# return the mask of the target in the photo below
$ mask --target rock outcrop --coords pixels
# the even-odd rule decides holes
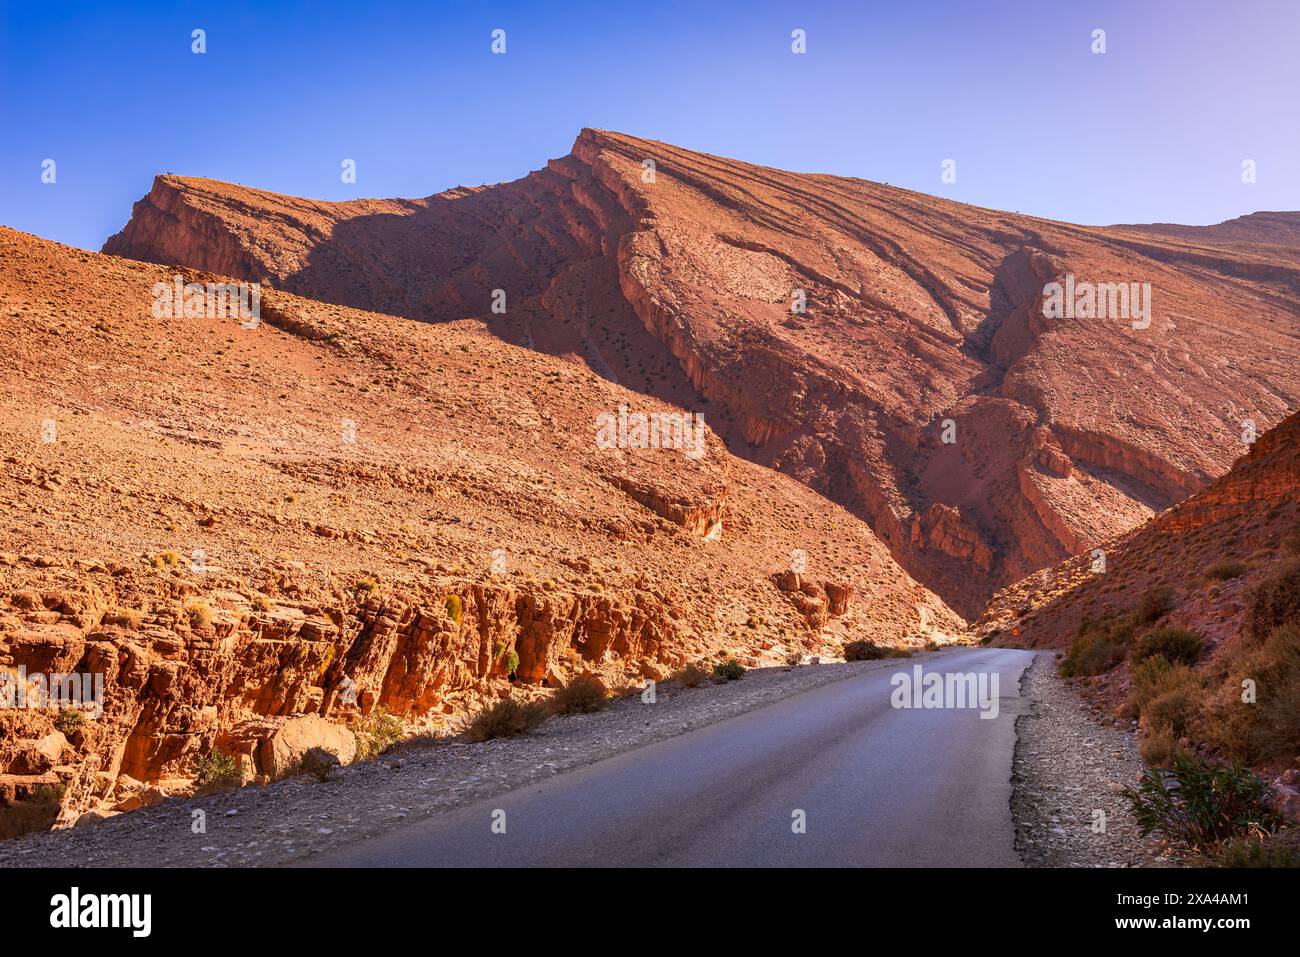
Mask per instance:
[[[105,252],[257,278],[313,298],[434,322],[476,318],[505,340],[568,359],[630,389],[706,415],[734,453],[791,475],[865,519],[903,567],[965,615],[976,616],[995,589],[1117,535],[1197,490],[1229,466],[1244,419],[1265,430],[1300,403],[1295,326],[1300,269],[1289,246],[1294,214],[1276,214],[1201,234],[1151,227],[1081,227],[968,206],[861,180],[782,172],[615,133],[584,129],[569,155],[518,181],[413,200],[310,201],[199,179],[162,176]],[[1066,280],[1098,284],[1150,284],[1150,325],[1125,316],[1049,320],[1043,312],[1044,286]]]

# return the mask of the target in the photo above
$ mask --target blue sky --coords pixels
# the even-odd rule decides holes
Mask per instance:
[[[93,250],[122,226],[157,172],[171,171],[326,199],[426,195],[452,186],[514,179],[567,152],[580,127],[600,126],[782,168],[861,176],[982,205],[1086,223],[1165,221],[1211,223],[1259,209],[1300,209],[1300,55],[1300,4],[1291,0],[1063,2],[599,3],[71,3],[0,0],[0,223]],[[357,160],[357,184],[340,182],[340,162]],[[506,29],[507,54],[492,55],[490,33]],[[1256,160],[1258,182],[1241,183],[1241,160]],[[206,30],[207,53],[191,53],[191,30]],[[791,53],[790,33],[806,30],[807,54]],[[957,182],[940,182],[941,162],[956,159]],[[1107,53],[1091,53],[1091,32],[1105,29]],[[41,163],[56,160],[57,183],[41,183]]]

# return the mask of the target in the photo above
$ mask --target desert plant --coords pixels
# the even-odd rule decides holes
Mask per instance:
[[[1139,754],[1143,761],[1150,765],[1157,766],[1166,766],[1179,752],[1176,738],[1172,729],[1166,726],[1161,726],[1148,729],[1139,740]]]
[[[790,651],[786,656],[785,661],[786,667],[797,667],[802,664],[803,656],[802,652],[798,651]]]
[[[1274,835],[1262,837],[1238,837],[1224,842],[1207,856],[1207,863],[1213,866],[1228,868],[1300,868],[1300,847],[1294,842],[1285,842]]]
[[[1118,664],[1124,659],[1134,628],[1133,621],[1129,618],[1110,617],[1097,620],[1088,620],[1083,623],[1077,635],[1072,639],[1058,670],[1063,677],[1075,677],[1101,674]]]
[[[262,612],[268,612],[272,610],[274,606],[273,602],[265,595],[258,594],[253,597],[251,601],[251,606],[255,611]]]
[[[69,707],[60,711],[54,722],[54,727],[66,736],[74,733],[84,725],[86,720],[85,716],[79,708]]]
[[[1158,585],[1147,591],[1141,599],[1135,612],[1138,622],[1145,625],[1153,624],[1174,608],[1175,604],[1175,598],[1173,590],[1167,585]]]
[[[1205,850],[1228,838],[1272,832],[1280,822],[1267,804],[1268,788],[1264,781],[1239,762],[1229,766],[1217,765],[1192,754],[1178,753],[1173,756],[1171,769],[1151,769],[1145,772],[1136,788],[1129,786],[1122,791],[1143,836],[1157,833],[1195,850]]]
[[[557,714],[565,715],[579,713],[592,713],[604,709],[608,703],[608,694],[602,683],[593,675],[581,675],[574,678],[556,691],[551,700],[552,709]]]
[[[740,679],[744,677],[746,670],[738,661],[733,658],[715,664],[713,671],[714,676],[719,679],[727,681],[731,681]]]
[[[1251,762],[1290,762],[1300,750],[1300,667],[1300,621],[1274,629],[1261,644],[1240,644],[1224,663],[1225,679],[1213,704],[1212,720],[1206,722],[1209,741],[1230,754]],[[1247,686],[1254,693],[1247,698],[1243,694]]]
[[[1252,633],[1258,637],[1266,636],[1278,627],[1300,618],[1300,557],[1285,562],[1251,590],[1248,613],[1248,622]]]
[[[142,612],[137,609],[119,607],[105,613],[102,623],[132,630],[138,629],[142,619]]]
[[[684,687],[691,688],[699,686],[709,679],[709,672],[697,664],[691,663],[674,674],[671,679]]]
[[[1222,581],[1230,580],[1239,577],[1248,571],[1249,566],[1241,561],[1229,560],[1215,563],[1208,567],[1205,572],[1205,576],[1210,579]]]
[[[1204,649],[1204,643],[1200,636],[1189,630],[1173,626],[1167,626],[1154,629],[1139,636],[1132,646],[1129,654],[1130,662],[1137,663],[1157,655],[1171,662],[1179,662],[1189,665],[1195,664],[1200,658]]]
[[[178,566],[180,562],[180,555],[173,550],[166,550],[153,556],[151,563],[155,568],[170,568]]]
[[[455,594],[451,594],[446,597],[444,605],[447,617],[451,619],[455,624],[459,626],[461,622],[463,613],[463,606],[461,598]]]
[[[402,722],[396,717],[381,709],[376,710],[354,722],[351,726],[357,745],[356,760],[361,761],[371,760],[391,745],[400,740],[404,731]]]
[[[195,787],[201,791],[237,787],[242,784],[244,775],[242,764],[238,756],[214,748],[199,758],[196,766]]]
[[[523,703],[512,697],[503,698],[479,711],[471,721],[465,732],[467,739],[472,742],[481,742],[496,738],[506,738],[528,733],[541,724],[549,714],[545,702],[538,701]]]
[[[61,810],[61,804],[65,788],[63,784],[52,785],[42,784],[35,787],[26,799],[15,800],[11,805],[0,805],[0,840],[5,840],[26,834],[51,830]]]
[[[362,592],[369,593],[373,592],[377,588],[377,584],[373,579],[365,578],[361,578],[355,584],[355,589]]]
[[[196,599],[187,603],[184,607],[184,613],[192,630],[201,630],[207,628],[212,622],[212,609],[206,602],[200,599]]]

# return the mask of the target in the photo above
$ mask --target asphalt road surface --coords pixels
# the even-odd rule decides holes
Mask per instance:
[[[957,650],[912,660],[798,694],[772,704],[303,861],[306,866],[1018,866],[1009,801],[1015,719],[1020,710],[1019,679],[1033,652],[982,648]],[[928,672],[998,675],[998,716],[982,719],[978,707],[898,708],[891,705],[892,675],[911,672],[918,662]]]

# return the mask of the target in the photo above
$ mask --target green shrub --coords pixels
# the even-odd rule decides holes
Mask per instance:
[[[54,727],[66,736],[72,734],[82,727],[87,719],[80,709],[73,707],[68,707],[60,711],[54,722]]]
[[[1180,662],[1189,665],[1195,664],[1200,658],[1204,649],[1204,643],[1200,636],[1187,629],[1171,626],[1154,629],[1140,636],[1133,644],[1129,656],[1131,662],[1137,663],[1154,656],[1161,656],[1171,663]]]
[[[1216,563],[1206,569],[1205,576],[1210,579],[1222,581],[1230,580],[1239,577],[1247,572],[1249,567],[1245,562],[1230,560]]]
[[[1252,589],[1249,602],[1248,621],[1251,632],[1258,637],[1266,636],[1278,627],[1300,618],[1300,559],[1292,559],[1284,563]]]
[[[506,738],[528,733],[541,724],[548,715],[548,709],[545,702],[539,701],[524,703],[508,696],[479,711],[471,721],[465,732],[468,741],[481,742],[496,738]]]
[[[579,713],[592,713],[602,710],[608,705],[609,697],[604,685],[593,675],[581,675],[574,678],[556,691],[551,700],[551,706],[555,713],[565,715]]]
[[[455,624],[459,626],[461,622],[463,613],[463,606],[461,598],[455,594],[451,594],[446,597],[444,605],[447,617],[451,619]]]
[[[244,776],[242,763],[238,756],[214,748],[198,759],[196,770],[195,785],[199,790],[214,790],[242,786]]]
[[[1194,850],[1205,850],[1229,838],[1272,832],[1281,822],[1267,805],[1268,787],[1264,781],[1239,762],[1229,767],[1214,764],[1194,755],[1179,753],[1173,757],[1171,770],[1151,769],[1144,773],[1137,787],[1127,787],[1122,791],[1143,836],[1157,833]]]
[[[361,761],[371,760],[402,738],[404,731],[402,721],[380,708],[352,723],[351,728],[356,740],[356,760]]]
[[[1160,585],[1154,587],[1146,592],[1140,601],[1135,613],[1139,624],[1148,625],[1154,623],[1175,608],[1175,599],[1173,590],[1168,585]]]
[[[714,677],[728,681],[737,680],[744,677],[746,670],[735,658],[715,664],[713,671]]]
[[[1071,640],[1059,669],[1060,674],[1064,677],[1090,676],[1100,674],[1114,667],[1124,659],[1134,628],[1132,619],[1109,617],[1094,621],[1090,620],[1083,623],[1078,634]]]
[[[881,645],[869,640],[855,640],[844,644],[842,651],[845,661],[860,661],[911,657],[911,652],[907,649]]]

